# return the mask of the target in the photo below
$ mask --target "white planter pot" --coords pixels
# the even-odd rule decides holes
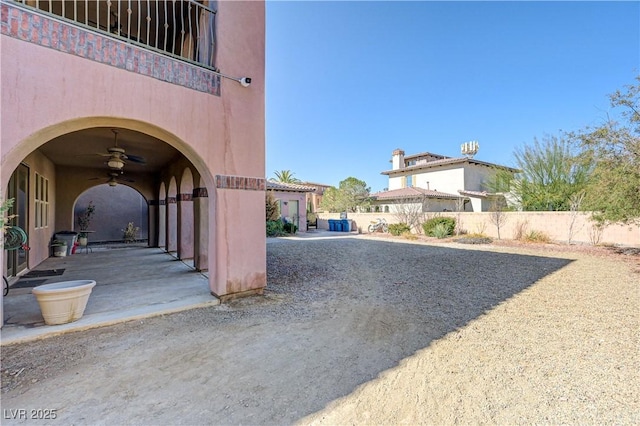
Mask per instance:
[[[88,238],[86,237],[79,237],[78,240],[79,245],[84,247],[85,246],[86,246],[88,242]]]
[[[32,291],[38,301],[44,320],[47,325],[55,325],[69,323],[77,320],[82,317],[92,289],[97,283],[93,280],[75,280],[43,285],[35,287]]]
[[[56,257],[65,257],[67,254],[67,245],[62,245],[58,246],[52,246],[53,250],[53,256]]]

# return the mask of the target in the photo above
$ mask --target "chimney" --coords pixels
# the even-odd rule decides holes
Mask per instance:
[[[402,149],[397,149],[392,152],[392,170],[396,170],[401,169],[405,167],[404,157],[405,153]]]

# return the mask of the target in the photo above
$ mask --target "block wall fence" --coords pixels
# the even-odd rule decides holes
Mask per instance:
[[[571,238],[571,243],[584,244],[614,244],[626,246],[640,246],[640,227],[636,225],[610,225],[605,227],[599,236],[589,213],[579,213],[575,215],[570,212],[504,212],[505,220],[500,229],[501,239],[513,239],[518,229],[523,225],[527,231],[535,230],[545,232],[553,241],[565,243],[569,241],[570,228],[573,219],[573,232]],[[456,218],[460,223],[462,229],[469,233],[482,233],[493,238],[497,238],[497,228],[492,222],[492,212],[442,212],[440,213],[424,213],[427,218],[437,215]],[[378,218],[385,218],[389,224],[400,222],[394,214],[388,213],[349,213],[348,217],[361,233],[367,233],[367,226]],[[340,213],[318,213],[318,229],[328,229],[328,219],[340,219]]]

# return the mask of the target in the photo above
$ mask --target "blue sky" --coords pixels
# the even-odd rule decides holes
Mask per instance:
[[[607,95],[633,82],[640,71],[640,2],[363,2],[267,1],[266,104],[267,178],[272,178],[275,170],[290,170],[301,180],[336,185],[350,175],[367,182],[373,193],[387,187],[388,178],[379,173],[390,168],[391,151],[401,147],[408,155],[427,151],[450,156],[459,156],[461,143],[477,139],[481,147],[475,159],[512,166],[514,149],[541,138],[602,123],[611,111]]]

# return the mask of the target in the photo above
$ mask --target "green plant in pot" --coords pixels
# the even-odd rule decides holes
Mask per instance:
[[[86,246],[88,241],[88,229],[92,219],[95,213],[95,206],[91,200],[84,212],[78,215],[77,221],[79,228],[78,243],[82,246]]]
[[[67,242],[63,240],[53,240],[51,244],[52,249],[54,258],[55,257],[65,257],[67,253]]]
[[[136,242],[137,240],[137,235],[140,228],[134,226],[134,222],[129,222],[126,228],[122,229],[123,234],[123,238],[126,243]]]

